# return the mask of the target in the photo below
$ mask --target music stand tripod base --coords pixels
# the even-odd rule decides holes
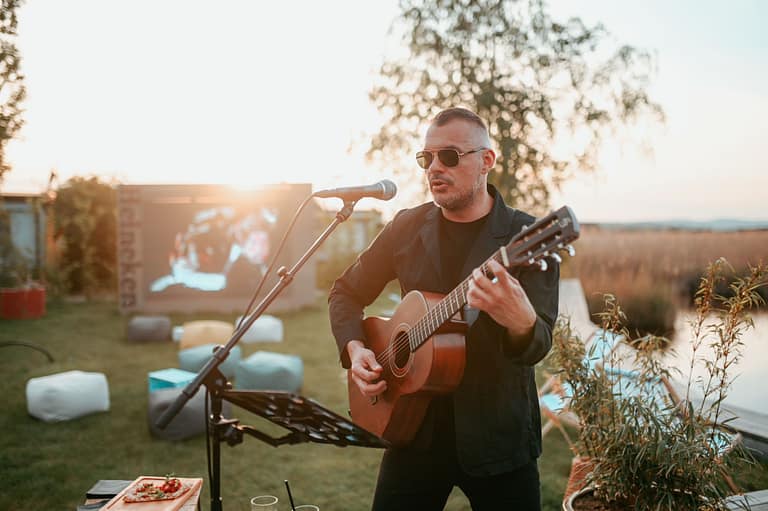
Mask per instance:
[[[343,447],[350,446],[381,448],[389,447],[387,442],[332,411],[313,400],[290,392],[269,391],[226,390],[221,393],[221,398],[258,415],[290,431],[289,435],[279,438],[274,438],[249,426],[232,425],[239,432],[246,433],[274,446],[307,442],[330,444]],[[237,443],[239,439],[231,441],[225,438],[230,443]]]

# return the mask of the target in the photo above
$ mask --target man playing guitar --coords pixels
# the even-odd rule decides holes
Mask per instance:
[[[550,350],[553,324],[557,315],[559,266],[552,262],[546,271],[530,267],[506,268],[496,259],[488,257],[534,221],[533,217],[505,205],[498,191],[486,181],[496,159],[485,124],[474,112],[461,108],[452,108],[438,113],[427,131],[424,149],[416,154],[417,162],[424,170],[434,202],[400,211],[363,253],[335,282],[329,297],[331,323],[343,366],[349,370],[350,390],[373,412],[389,408],[406,417],[393,419],[382,430],[398,432],[382,459],[373,505],[373,510],[441,510],[454,486],[458,486],[470,500],[473,510],[540,510],[540,495],[537,459],[541,452],[540,418],[533,366]],[[461,353],[460,362],[444,372],[453,374],[454,384],[425,383],[422,395],[428,396],[422,413],[405,398],[404,414],[392,403],[391,393],[404,386],[410,364],[418,365],[413,353],[398,354],[401,346],[412,342],[413,332],[397,333],[391,347],[376,354],[371,331],[363,327],[363,311],[393,278],[398,280],[403,294],[416,291],[447,294],[465,279],[466,305],[461,314],[468,327],[459,351],[455,332],[446,334],[447,353]],[[425,348],[437,353],[439,341],[429,341]],[[408,426],[413,414],[419,415],[415,427]],[[358,423],[357,413],[350,397],[353,420]]]

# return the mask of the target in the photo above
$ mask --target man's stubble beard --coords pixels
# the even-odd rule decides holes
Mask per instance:
[[[486,191],[483,182],[483,175],[479,173],[476,180],[473,184],[472,188],[461,191],[455,195],[439,199],[433,195],[433,199],[435,204],[448,211],[460,211],[470,206],[480,195]]]

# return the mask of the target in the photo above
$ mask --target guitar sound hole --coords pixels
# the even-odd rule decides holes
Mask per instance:
[[[401,336],[398,336],[398,340],[395,347],[395,363],[396,367],[400,369],[404,368],[408,361],[410,357],[410,349],[408,339],[406,334],[401,334]]]

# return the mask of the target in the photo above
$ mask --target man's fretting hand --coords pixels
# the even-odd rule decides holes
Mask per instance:
[[[473,270],[467,293],[467,302],[469,306],[485,312],[490,315],[492,319],[507,329],[513,338],[521,338],[529,335],[532,331],[536,321],[536,313],[519,281],[508,273],[506,269],[495,260],[491,260],[488,265],[496,278],[492,281],[478,269]]]

